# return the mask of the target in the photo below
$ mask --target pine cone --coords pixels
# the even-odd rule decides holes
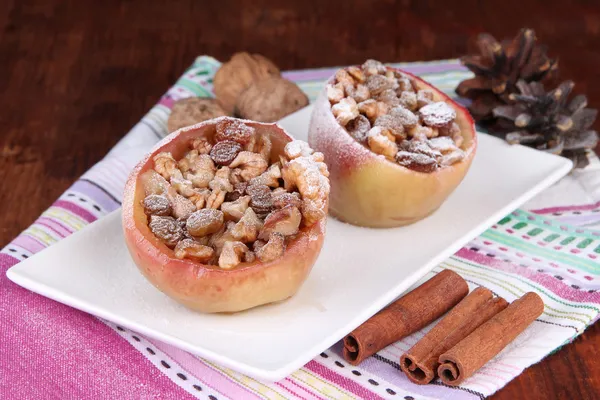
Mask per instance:
[[[489,125],[495,122],[492,111],[496,106],[509,103],[509,95],[517,91],[516,84],[520,79],[529,82],[540,81],[556,72],[558,68],[558,62],[547,57],[545,46],[537,45],[534,30],[524,28],[512,41],[504,40],[501,45],[491,34],[480,34],[477,41],[480,54],[461,57],[461,62],[474,73],[475,77],[461,82],[456,89],[457,94],[473,100],[469,110],[477,122],[482,122]]]
[[[513,104],[497,106],[493,109],[493,114],[506,128],[506,140],[510,143],[519,143],[542,150],[562,155],[573,160],[575,168],[583,168],[589,163],[585,150],[594,148],[599,141],[598,133],[590,128],[597,117],[597,110],[588,108],[586,95],[578,95],[567,101],[574,85],[573,81],[566,81],[550,92],[545,91],[543,84],[536,82],[527,83],[522,79],[516,83],[518,93],[510,94],[509,99]]]

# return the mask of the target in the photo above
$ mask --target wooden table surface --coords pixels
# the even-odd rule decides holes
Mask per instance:
[[[86,170],[95,163],[140,119],[197,55],[208,54],[225,60],[235,51],[245,50],[266,55],[283,69],[292,69],[361,63],[365,58],[375,58],[385,62],[445,59],[458,57],[474,47],[472,39],[478,32],[487,31],[500,38],[512,36],[523,26],[534,28],[542,42],[549,46],[551,55],[560,57],[561,77],[575,79],[577,91],[587,93],[592,106],[600,109],[600,86],[596,81],[600,74],[600,5],[591,1],[484,1],[466,0],[454,5],[439,1],[331,1],[315,0],[235,2],[227,0],[210,1],[55,1],[1,0],[0,5],[0,161],[1,248],[25,228]],[[571,344],[526,370],[493,397],[497,399],[591,399],[600,397],[600,329],[597,323]]]

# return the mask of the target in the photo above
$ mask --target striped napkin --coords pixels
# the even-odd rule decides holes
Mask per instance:
[[[4,273],[0,274],[0,376],[0,398],[122,398],[281,399],[332,399],[353,398],[432,399],[436,398],[470,399],[483,398],[495,392],[528,367],[573,339],[598,318],[600,307],[600,229],[600,199],[600,162],[591,154],[592,163],[588,168],[571,174],[520,209],[507,216],[433,270],[429,276],[450,268],[465,278],[471,287],[484,286],[511,302],[530,290],[542,296],[546,306],[543,315],[502,352],[460,387],[452,388],[437,381],[425,386],[414,385],[399,371],[398,358],[428,331],[431,326],[386,348],[356,367],[347,364],[342,358],[340,345],[335,345],[283,380],[273,383],[256,380],[168,345],[34,294],[9,282]],[[220,63],[209,57],[199,57],[159,102],[109,153],[104,159],[88,171],[27,229],[0,252],[0,271],[6,269],[119,207],[125,180],[131,168],[167,132],[166,123],[173,101],[190,96],[212,96],[212,78]],[[456,84],[471,75],[454,61],[396,64],[424,78],[451,95]],[[285,72],[283,76],[298,83],[312,101],[334,68]]]

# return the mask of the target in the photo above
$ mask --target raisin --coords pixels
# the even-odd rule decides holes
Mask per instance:
[[[171,217],[168,217],[152,215],[150,219],[149,227],[156,237],[168,246],[173,248],[177,243],[177,242],[183,238],[183,231],[178,221]]]
[[[238,143],[234,141],[230,140],[225,140],[216,143],[212,148],[210,152],[210,157],[216,164],[225,166],[230,164],[237,156],[242,149],[242,146]]]
[[[433,127],[442,127],[452,122],[456,117],[456,111],[451,107],[444,102],[436,102],[423,107],[419,109],[419,114],[424,124]]]
[[[358,117],[351,121],[345,126],[349,134],[359,142],[362,143],[366,142],[367,136],[368,131],[371,129],[371,125],[368,119],[363,115],[359,115]]]
[[[246,193],[251,196],[250,206],[259,217],[264,218],[271,210],[273,206],[271,191],[269,187],[265,185],[251,185],[246,188]]]
[[[234,141],[240,144],[244,145],[249,143],[255,134],[255,128],[245,125],[242,121],[234,119],[225,119],[220,121],[216,125],[216,130],[215,139],[217,142],[229,140]]]
[[[214,209],[208,208],[206,209],[202,209],[192,213],[186,222],[186,226],[187,230],[191,235],[200,237],[217,232],[222,226],[224,222],[224,216],[222,211]]]
[[[171,205],[168,199],[165,196],[153,194],[146,197],[143,201],[144,210],[147,215],[168,216],[171,212]]]

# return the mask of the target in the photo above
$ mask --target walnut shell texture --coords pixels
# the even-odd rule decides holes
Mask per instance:
[[[173,106],[167,124],[169,132],[172,132],[178,129],[214,118],[228,115],[214,98],[205,98],[191,97],[177,101]]]
[[[250,54],[246,52],[241,52],[233,55],[231,59],[220,67],[217,71],[213,81],[215,94],[219,102],[223,108],[228,114],[232,114],[237,100],[241,93],[245,91],[253,82],[274,76],[280,76],[280,72],[276,65],[262,55],[256,54]]]
[[[235,113],[244,118],[262,122],[274,122],[306,106],[309,102],[307,97],[296,84],[280,77],[272,77],[252,83],[239,97],[235,109]]]

